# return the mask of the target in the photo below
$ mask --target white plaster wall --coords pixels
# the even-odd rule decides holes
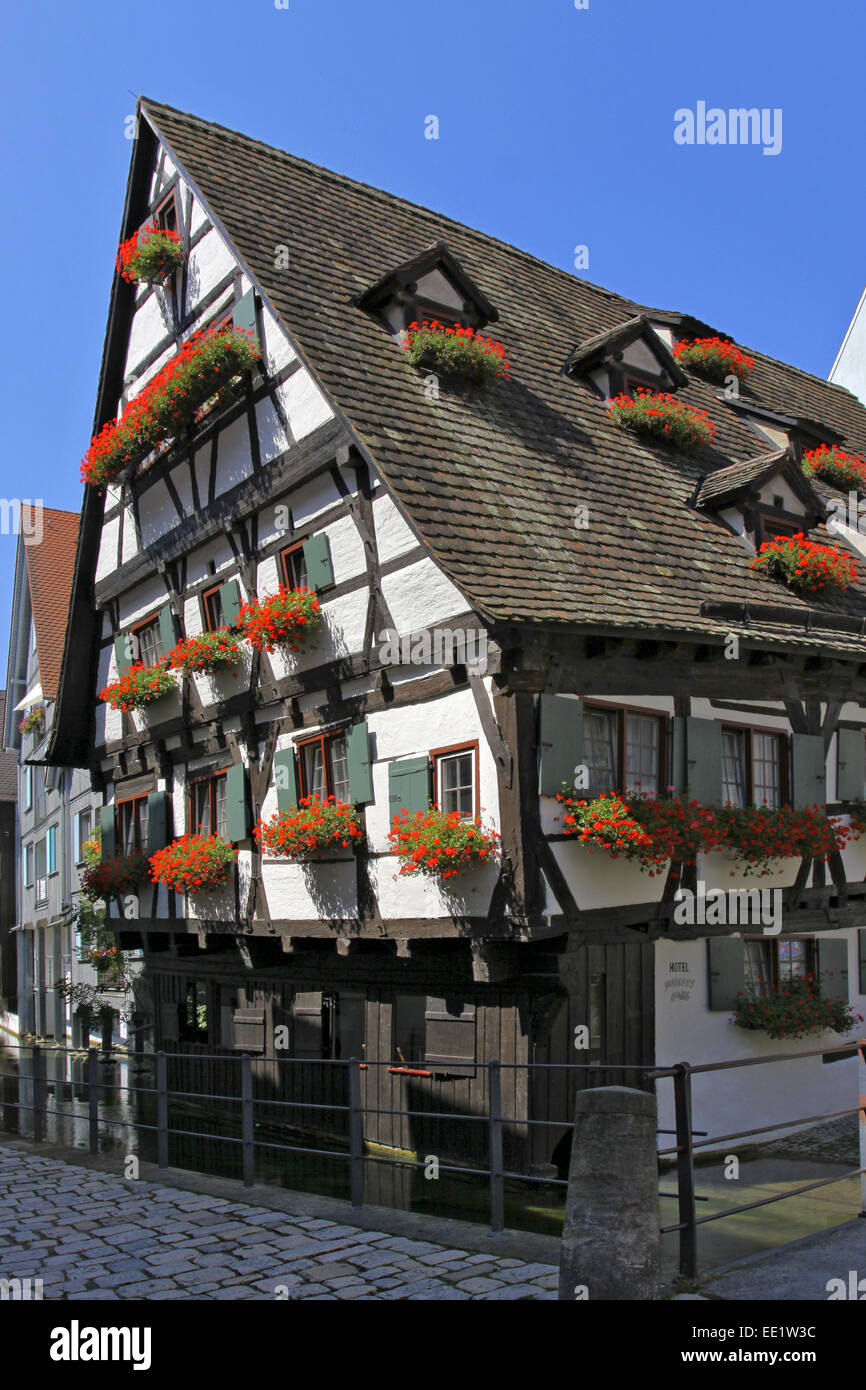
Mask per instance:
[[[384,493],[373,501],[373,510],[376,542],[380,563],[384,563],[414,549],[420,543],[400,513],[389,493]]]
[[[659,364],[658,359],[643,339],[638,339],[626,347],[623,351],[623,363],[626,367],[630,366],[656,376],[659,371]]]
[[[438,268],[434,268],[418,280],[418,297],[434,304],[452,307],[458,312],[462,309],[463,297],[459,294],[450,281]]]
[[[139,550],[131,507],[125,507],[123,515],[122,563],[126,563],[138,554]]]
[[[732,1013],[709,1011],[707,942],[703,940],[687,942],[659,941],[656,946],[656,1065],[667,1066],[682,1060],[696,1063],[792,1053],[833,1046],[848,1040],[830,1031],[797,1039],[772,1039],[760,1031],[742,1030],[731,1023]],[[707,1131],[712,1136],[857,1105],[857,1060],[824,1064],[819,1057],[788,1064],[775,1064],[701,1074],[693,1078],[694,1128]],[[859,993],[856,928],[820,934],[821,938],[848,940],[849,994],[854,1011],[866,1015],[866,998]],[[672,1082],[664,1079],[657,1084],[660,1128],[674,1128]],[[669,970],[671,962],[685,962],[687,969],[682,972]],[[791,1130],[784,1129],[762,1137],[771,1140]],[[673,1142],[672,1136],[660,1136],[660,1147]],[[737,1153],[737,1144],[727,1144],[725,1153]],[[688,998],[672,998],[675,993],[686,993]]]
[[[172,317],[165,290],[158,287],[142,302],[137,305],[133,316],[126,356],[124,376],[127,377],[138,371],[141,363],[160,340],[172,329]]]
[[[125,628],[143,618],[167,603],[168,599],[165,583],[158,574],[154,574],[119,597],[119,615],[121,628]]]
[[[162,479],[158,479],[139,496],[139,513],[142,537],[142,542],[146,548],[178,524],[177,513],[165,483]]]
[[[866,291],[864,291],[842,343],[829,375],[829,380],[848,389],[863,402],[866,403],[866,308]]]
[[[290,443],[277,413],[270,399],[264,397],[255,407],[258,436],[262,464],[268,463],[289,448]]]
[[[365,587],[327,603],[323,594],[320,609],[321,621],[303,649],[293,653],[277,648],[271,653],[265,653],[265,658],[270,664],[276,679],[282,679],[293,673],[313,668],[324,663],[362,650],[366,619],[368,591]]]
[[[259,317],[262,353],[269,375],[273,375],[291,362],[295,360],[297,355],[277,321],[268,309],[263,306]]]
[[[340,495],[332,479],[328,476],[323,475],[299,487],[288,497],[284,499],[291,507],[295,527],[299,529],[308,525],[326,510],[338,504],[341,500]]]
[[[295,440],[300,440],[311,433],[319,426],[333,417],[333,413],[324,396],[306,369],[300,368],[277,389],[277,394],[286,412]]]
[[[230,250],[218,231],[213,226],[190,252],[188,264],[186,307],[188,313],[194,309],[218,283],[233,271],[235,262]]]
[[[229,490],[251,474],[253,469],[250,447],[249,428],[246,414],[240,417],[219,431],[216,479],[216,495]]]
[[[787,479],[781,475],[774,475],[763,484],[759,493],[761,502],[771,506],[775,504],[774,499],[778,496],[783,497],[783,507],[786,511],[800,515],[804,515],[805,511],[804,505],[791,486]]]
[[[425,629],[433,624],[467,614],[467,603],[461,593],[438,568],[432,559],[425,558],[393,573],[382,577],[382,591],[398,632],[402,634]]]
[[[95,575],[96,582],[104,578],[116,569],[118,537],[120,523],[119,516],[115,517],[103,523],[100,541],[100,546]]]

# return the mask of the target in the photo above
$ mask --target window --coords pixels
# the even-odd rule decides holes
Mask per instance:
[[[726,728],[722,728],[723,801],[737,807],[766,804],[769,808],[777,808],[787,801],[787,766],[783,751],[785,747],[784,735],[750,728]]]
[[[169,654],[164,650],[158,618],[150,618],[130,629],[131,644],[130,649],[134,660],[140,662],[146,666],[154,666]]]
[[[766,996],[779,987],[814,974],[815,964],[814,940],[807,938],[789,938],[771,941],[761,938],[744,938],[746,990],[756,996]]]
[[[205,591],[202,596],[206,631],[216,631],[226,625],[223,613],[220,591],[222,587],[222,582]]]
[[[208,1043],[208,1009],[207,986],[202,982],[188,982],[184,996],[179,1008],[179,1024],[178,1033],[180,1041]]]
[[[478,743],[474,743],[461,747],[433,750],[430,755],[433,763],[435,803],[443,813],[457,812],[462,818],[475,819],[480,813],[478,763]]]
[[[33,770],[32,765],[28,764],[24,766],[23,777],[23,810],[31,810],[33,803]]]
[[[89,807],[77,812],[74,817],[74,837],[75,859],[77,864],[82,863],[84,858],[83,847],[90,835],[91,829],[91,811]]]
[[[174,191],[165,199],[157,208],[153,218],[154,224],[161,230],[178,231],[177,203]]]
[[[37,644],[35,624],[31,623],[30,636],[30,650],[31,654],[35,654],[37,650]]]
[[[226,771],[222,771],[192,782],[190,788],[189,813],[190,833],[207,835],[213,834],[226,840],[228,831]]]
[[[298,745],[300,771],[301,795],[325,799],[330,795],[341,801],[349,801],[349,789],[346,733],[340,731],[330,734],[323,734]]]
[[[148,799],[146,795],[116,802],[116,825],[118,854],[128,855],[134,852],[144,852],[147,846],[148,814]]]
[[[659,794],[664,786],[663,768],[664,746],[662,717],[632,710],[615,710],[586,706],[583,715],[583,758],[588,770],[588,794],[595,797],[611,790],[626,793],[642,792]]]
[[[462,327],[470,326],[470,322],[463,309],[456,309],[445,306],[440,306],[418,300],[413,307],[409,305],[409,316],[407,320],[407,324],[416,320],[420,323],[426,320],[429,322],[438,321],[447,328],[458,324]]]
[[[47,839],[47,872],[49,875],[56,872],[56,836],[57,826],[52,826],[48,828]]]
[[[757,539],[758,546],[763,543],[768,542],[779,537],[786,539],[807,529],[807,517],[799,524],[765,516],[760,519],[759,535]]]
[[[304,588],[309,587],[303,542],[289,547],[282,551],[280,556],[284,585],[289,588]]]
[[[46,901],[48,897],[47,878],[47,840],[43,838],[35,844],[35,896],[37,904]]]
[[[623,392],[634,397],[642,393],[656,394],[660,391],[661,383],[656,382],[631,376],[625,376],[623,383]]]
[[[34,848],[33,844],[29,844],[25,847],[24,864],[25,866],[24,879],[25,886],[32,886],[34,882]]]

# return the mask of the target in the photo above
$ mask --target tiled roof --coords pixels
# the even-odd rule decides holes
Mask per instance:
[[[17,801],[18,791],[18,757],[14,751],[6,751],[0,747],[0,802]],[[6,699],[6,690],[0,690],[0,729],[5,721]]]
[[[56,699],[68,617],[80,519],[78,514],[44,507],[41,543],[25,545],[25,553],[31,604],[35,629],[40,681],[44,697],[51,700]]]
[[[750,484],[758,486],[783,468],[789,457],[787,450],[778,450],[772,453],[729,465],[710,474],[703,480],[696,498],[696,506],[717,506],[735,495]]]
[[[604,404],[561,369],[576,346],[649,310],[476,230],[221,127],[147,100],[142,109],[175,154],[333,401],[385,478],[440,564],[483,614],[498,620],[721,633],[726,628],[700,614],[703,600],[722,598],[806,609],[811,605],[750,566],[743,546],[709,515],[688,505],[706,473],[755,456],[756,435],[712,386],[691,372],[681,398],[708,411],[717,428],[713,446],[693,455],[645,445],[613,423]],[[487,388],[443,389],[437,402],[426,399],[422,380],[388,332],[355,302],[384,275],[438,241],[445,241],[465,272],[499,310],[496,332],[511,359],[511,377]],[[746,347],[757,363],[743,395],[774,410],[823,421],[843,435],[847,448],[866,453],[866,409],[847,390]],[[823,608],[859,615],[866,613],[866,571],[858,562],[859,587],[819,601]],[[803,636],[802,627],[768,627],[767,640]],[[274,269],[274,245],[289,244],[289,269]],[[576,508],[589,507],[589,527],[575,527]]]

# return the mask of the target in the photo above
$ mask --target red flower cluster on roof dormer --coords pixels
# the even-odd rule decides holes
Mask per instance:
[[[723,380],[727,375],[746,376],[754,369],[755,360],[729,340],[714,336],[678,342],[673,349],[675,359],[701,373],[717,380]]]
[[[461,375],[480,382],[499,377],[508,378],[510,365],[501,342],[494,340],[458,323],[449,326],[437,320],[413,321],[408,327],[401,343],[413,365],[429,365],[445,374]]]
[[[837,447],[823,444],[817,448],[804,452],[802,466],[807,476],[814,476],[833,487],[856,490],[860,492],[866,492],[866,461],[860,456],[846,453]]]
[[[818,594],[827,589],[846,589],[856,580],[856,569],[853,559],[835,547],[814,543],[802,532],[789,537],[778,537],[762,544],[750,567],[761,570],[781,579],[796,592]]]
[[[652,393],[644,391],[632,395],[624,393],[612,398],[608,403],[612,419],[623,428],[681,447],[691,447],[711,443],[716,430],[706,411],[692,406],[668,393]]]
[[[159,227],[154,223],[142,227],[119,246],[116,261],[116,268],[121,277],[131,283],[159,284],[183,263],[184,255],[181,238],[177,232]]]

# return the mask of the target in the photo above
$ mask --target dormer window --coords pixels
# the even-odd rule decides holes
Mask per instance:
[[[790,450],[781,450],[716,470],[705,477],[698,491],[694,504],[697,509],[713,513],[756,551],[762,543],[780,536],[785,538],[811,529],[823,517],[823,507]]]
[[[395,336],[399,335],[414,321],[437,320],[449,327],[456,323],[479,331],[497,320],[498,312],[466,273],[444,242],[440,242],[387,273],[356,300],[357,306],[376,316]]]
[[[152,220],[159,230],[177,232],[178,224],[177,203],[174,190],[158,205]]]
[[[686,384],[687,376],[676,362],[667,344],[660,338],[645,315],[639,315],[580,344],[573,350],[563,369],[563,373],[585,383],[604,401],[624,393],[631,395],[645,391],[652,393],[669,393]]]

